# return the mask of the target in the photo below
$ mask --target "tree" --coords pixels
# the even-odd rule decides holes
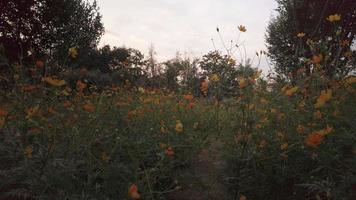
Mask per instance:
[[[277,12],[278,16],[271,20],[267,30],[266,40],[270,58],[275,64],[277,73],[288,76],[294,76],[300,68],[304,68],[306,75],[310,74],[315,69],[315,65],[311,65],[313,55],[322,55],[323,58],[320,64],[321,68],[330,76],[337,74],[347,74],[352,68],[352,59],[345,59],[345,55],[349,53],[356,34],[356,2],[353,0],[328,0],[324,1],[314,0],[277,0],[278,4]],[[328,16],[337,14],[341,16],[341,20],[332,22],[327,20]]]
[[[220,79],[217,82],[219,86],[223,86],[223,87],[220,91],[222,96],[224,96],[232,92],[236,86],[237,71],[236,64],[235,60],[228,55],[223,55],[219,52],[217,51],[213,51],[203,56],[202,60],[200,62],[200,66],[203,71],[203,75],[207,77],[217,76]]]
[[[4,0],[0,2],[0,42],[5,46],[7,57],[12,61],[16,61],[21,59],[21,57],[26,55],[27,51],[31,51],[40,55],[48,54],[56,60],[63,59],[67,54],[68,48],[73,47],[80,49],[84,49],[92,48],[96,46],[104,30],[100,14],[96,2],[90,3],[88,1],[76,0],[18,0],[14,1],[10,0]]]

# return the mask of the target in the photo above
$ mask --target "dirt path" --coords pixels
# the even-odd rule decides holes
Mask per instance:
[[[182,185],[182,189],[172,194],[167,198],[170,200],[228,200],[233,198],[228,196],[227,188],[225,183],[226,177],[225,168],[226,164],[221,157],[220,149],[223,145],[219,143],[215,142],[210,144],[208,148],[202,150],[202,152],[198,155],[196,160],[192,164],[191,168],[187,169],[182,172],[178,172],[177,179],[180,183]]]

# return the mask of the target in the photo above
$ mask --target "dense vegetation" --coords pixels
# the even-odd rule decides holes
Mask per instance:
[[[279,16],[271,21],[268,31],[269,52],[260,51],[255,54],[258,61],[269,54],[276,67],[276,73],[264,76],[251,62],[236,60],[229,49],[224,53],[217,51],[209,52],[201,58],[193,59],[178,57],[161,63],[156,62],[152,46],[148,58],[134,48],[96,46],[104,27],[96,4],[77,0],[32,0],[28,1],[0,1],[0,22],[0,136],[0,199],[185,199],[180,194],[192,189],[201,190],[195,199],[216,199],[209,195],[209,187],[200,183],[192,182],[192,170],[201,157],[213,157],[211,149],[218,153],[218,160],[222,168],[223,199],[354,199],[356,195],[356,100],[355,53],[352,48],[354,41],[354,3],[347,1],[328,1],[323,10],[314,15],[304,11],[303,18],[293,18],[294,14],[306,9],[321,9],[317,1],[279,1]],[[320,20],[319,26],[310,29],[316,17]],[[241,35],[247,30],[242,24],[238,29]],[[304,18],[311,19],[300,28]],[[56,37],[48,39],[54,33]]]

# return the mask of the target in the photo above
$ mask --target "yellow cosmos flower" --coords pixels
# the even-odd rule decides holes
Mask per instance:
[[[32,158],[33,153],[33,149],[32,145],[28,145],[24,150],[24,156],[30,159]]]
[[[333,14],[335,15],[330,15],[325,19],[328,20],[330,22],[334,22],[342,20],[341,19],[341,15],[339,14]]]
[[[228,63],[229,64],[234,66],[235,64],[236,66],[236,60],[232,59],[234,58],[229,58]]]
[[[285,150],[288,149],[288,145],[289,147],[288,143],[284,143],[280,146],[281,150]]]
[[[78,54],[78,52],[76,48],[75,47],[71,47],[70,49],[69,47],[68,54],[69,56],[73,58],[76,58]]]
[[[220,79],[220,78],[217,74],[213,74],[210,78],[210,80],[214,82],[218,82]]]
[[[201,82],[201,88],[200,86],[201,91],[205,94],[207,94],[209,86],[209,82],[206,80],[205,80]]]
[[[175,130],[178,132],[182,132],[183,130],[183,125],[180,120],[178,120],[176,121]]]
[[[247,30],[245,26],[241,25],[238,26],[239,31],[244,32],[248,31]]]
[[[301,32],[297,34],[298,39],[299,38],[303,38],[305,35],[305,33],[303,32]]]
[[[321,107],[327,102],[331,99],[332,95],[332,90],[330,89],[325,90],[321,91],[321,93],[317,100],[317,101],[314,106],[315,108],[319,108]]]
[[[107,152],[102,152],[101,155],[101,160],[105,162],[108,162],[109,160],[109,156],[105,153]]]
[[[322,113],[320,111],[316,111],[315,113],[314,111],[314,118],[318,120],[322,118]]]
[[[296,86],[294,87],[293,87],[285,91],[285,93],[287,96],[291,96],[298,91],[298,87]]]
[[[49,84],[53,86],[60,87],[66,84],[65,80],[61,80],[50,77],[45,77],[44,80],[45,81]]]
[[[247,86],[248,84],[245,78],[241,78],[239,81],[239,86],[241,89]]]

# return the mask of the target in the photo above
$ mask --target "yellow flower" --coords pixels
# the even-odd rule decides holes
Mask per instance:
[[[330,22],[335,22],[341,20],[341,15],[339,14],[333,14],[335,15],[330,15],[325,19],[328,20]]]
[[[303,32],[301,32],[297,34],[298,39],[299,38],[303,38],[305,35],[305,33]]]
[[[234,66],[235,64],[236,66],[236,62],[233,58],[229,58],[228,63],[229,64]]]
[[[288,145],[289,147],[288,143],[284,143],[280,146],[281,150],[285,150],[288,149]]]
[[[221,79],[220,78],[217,74],[214,74],[210,77],[211,81],[216,82],[217,82]]]
[[[316,107],[314,108],[319,108],[321,107],[327,102],[331,99],[332,95],[332,90],[330,89],[325,90],[321,91],[321,93],[317,100],[317,101],[314,106]]]
[[[69,47],[68,54],[69,56],[73,58],[76,58],[78,54],[78,52],[76,48],[75,47],[71,47],[70,49]]]
[[[167,131],[167,130],[163,125],[160,129],[161,133],[166,133]]]
[[[239,86],[241,89],[247,86],[248,84],[246,80],[247,79],[241,78],[239,81]]]
[[[175,130],[178,132],[182,132],[183,130],[183,125],[180,120],[178,120],[176,121]]]
[[[241,25],[239,26],[238,27],[239,31],[244,32],[248,31],[247,30],[245,26]]]
[[[39,110],[39,107],[37,106],[35,107],[29,108],[25,110],[25,111],[27,115],[26,114],[26,119],[29,119],[37,114],[38,114]]]
[[[295,87],[293,87],[285,91],[285,93],[287,96],[291,96],[295,93],[297,92],[298,88],[296,85]]]
[[[102,152],[101,154],[101,158],[104,162],[108,162],[109,158],[109,156],[105,153],[107,152]]]
[[[206,95],[208,91],[209,86],[209,82],[206,80],[205,80],[201,82],[201,87],[200,88],[202,92]]]
[[[28,145],[24,150],[24,156],[31,159],[32,157],[33,152],[33,148],[32,145]]]
[[[49,84],[53,86],[60,87],[66,84],[65,80],[61,80],[50,77],[45,77],[44,80]]]

